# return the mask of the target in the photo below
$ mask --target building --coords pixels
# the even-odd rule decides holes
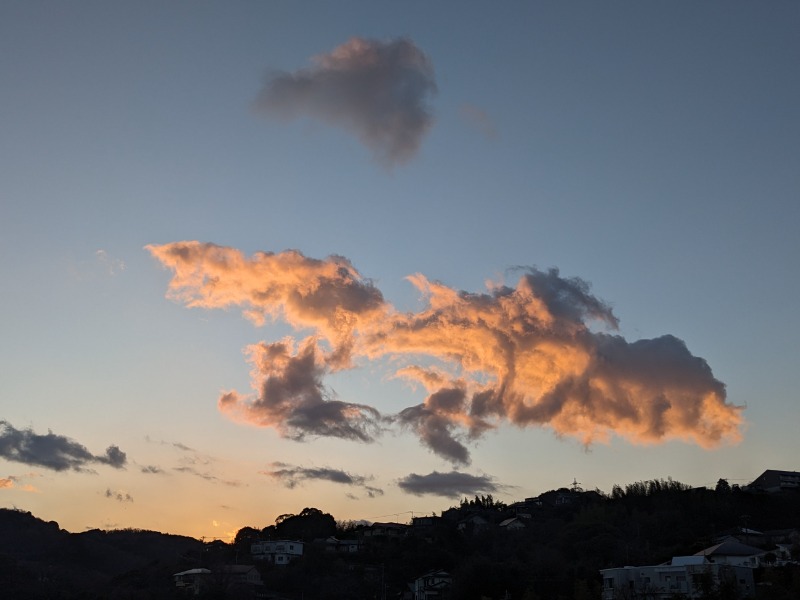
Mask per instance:
[[[499,528],[510,531],[519,530],[525,529],[526,526],[522,519],[516,517],[506,519],[499,523]]]
[[[211,575],[211,570],[203,568],[196,568],[177,573],[173,575],[174,582],[176,587],[185,593],[195,595],[199,595],[206,585]]]
[[[360,549],[360,544],[358,540],[354,539],[341,540],[333,536],[323,539],[314,540],[315,545],[323,547],[326,552],[347,553],[357,553]]]
[[[446,571],[440,570],[436,570],[416,578],[411,586],[413,600],[441,600],[450,598],[450,592],[452,585],[452,577]]]
[[[251,554],[254,560],[262,560],[277,565],[287,565],[290,561],[303,556],[303,542],[290,540],[269,540],[254,542],[251,546]]]
[[[750,491],[760,491],[768,493],[773,493],[791,491],[800,491],[800,472],[791,471],[765,470],[762,474],[746,487]]]
[[[367,538],[392,538],[397,539],[405,536],[409,528],[408,525],[389,522],[384,523],[380,522],[376,522],[371,525],[363,529],[361,533],[362,537]]]
[[[669,563],[651,566],[629,566],[600,570],[603,580],[602,600],[636,599],[659,600],[669,600],[679,595],[689,599],[704,598],[705,589],[711,586],[717,588],[721,585],[737,586],[741,598],[754,597],[755,591],[752,568],[728,564],[713,563],[704,555],[673,557]]]
[[[695,556],[704,556],[711,562],[718,564],[725,564],[755,568],[759,566],[763,558],[768,552],[768,551],[745,544],[734,537],[728,537],[719,543],[695,553]]]

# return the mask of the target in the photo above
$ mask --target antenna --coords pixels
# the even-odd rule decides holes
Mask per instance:
[[[582,488],[580,488],[581,483],[576,481],[578,480],[574,477],[571,485],[574,492],[582,491]]]

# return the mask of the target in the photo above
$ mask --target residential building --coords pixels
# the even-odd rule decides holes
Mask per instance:
[[[176,588],[180,589],[185,593],[195,595],[199,595],[205,586],[211,575],[211,570],[203,568],[195,568],[174,574],[173,577]]]
[[[315,545],[323,547],[326,552],[349,553],[356,553],[359,551],[360,547],[359,541],[355,539],[341,540],[333,536],[323,539],[314,540]]]
[[[736,538],[731,536],[725,539],[721,542],[710,547],[695,553],[695,556],[704,556],[711,562],[718,564],[725,564],[755,568],[759,566],[763,558],[768,552],[768,551],[745,544]]]
[[[399,538],[405,536],[408,529],[408,525],[389,522],[375,522],[370,526],[363,529],[361,535],[366,538]]]
[[[629,566],[600,570],[603,580],[602,600],[636,599],[659,600],[669,600],[681,594],[689,600],[703,597],[705,587],[709,585],[718,586],[722,583],[736,586],[742,598],[753,597],[755,592],[752,568],[728,564],[712,563],[704,555],[674,557],[669,563],[651,566]]]
[[[291,561],[303,555],[303,542],[291,540],[264,540],[255,542],[251,546],[251,554],[254,560],[264,560],[276,565],[286,565]]]
[[[765,470],[760,476],[747,486],[747,489],[751,491],[760,491],[769,493],[773,493],[791,491],[800,491],[800,472],[793,471]]]
[[[510,531],[525,529],[526,525],[522,519],[517,517],[513,517],[505,520],[499,523],[499,528]]]
[[[450,598],[450,592],[452,585],[452,578],[449,573],[443,570],[436,570],[425,574],[415,580],[411,586],[413,600],[441,600]]]

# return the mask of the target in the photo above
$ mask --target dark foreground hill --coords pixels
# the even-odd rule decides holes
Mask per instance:
[[[762,548],[769,557],[755,572],[756,600],[800,600],[800,491],[781,494],[749,493],[721,480],[716,489],[692,489],[675,481],[651,480],[614,488],[610,494],[576,489],[555,490],[509,506],[488,496],[466,500],[436,516],[413,518],[411,525],[395,525],[403,534],[377,536],[377,530],[388,525],[335,521],[333,516],[311,507],[295,515],[280,515],[273,526],[242,528],[231,545],[142,530],[67,532],[24,511],[0,509],[0,598],[65,599],[150,599],[186,597],[176,590],[172,574],[203,566],[215,572],[225,565],[251,563],[250,546],[257,539],[291,539],[305,541],[304,555],[286,566],[256,565],[263,583],[258,596],[266,597],[265,589],[282,598],[313,600],[348,600],[372,598],[405,598],[411,582],[432,571],[443,570],[452,575],[452,585],[440,600],[588,600],[601,598],[600,569],[630,565],[653,565],[703,550],[729,535],[743,535],[745,544]],[[354,552],[331,551],[330,540],[353,540]],[[243,598],[240,594],[221,588],[208,598]],[[710,590],[704,600],[735,600]],[[778,556],[776,543],[783,542],[783,559]]]
[[[170,598],[174,596],[173,573],[196,566],[202,558],[202,541],[187,537],[140,530],[125,530],[109,531],[93,530],[81,533],[70,533],[61,529],[56,522],[45,522],[25,511],[0,509],[0,598],[59,599],[84,598]]]

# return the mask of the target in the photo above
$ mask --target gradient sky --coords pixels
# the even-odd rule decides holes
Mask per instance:
[[[767,468],[798,470],[798,259],[800,255],[800,5],[795,2],[536,2],[307,2],[6,2],[0,15],[0,506],[21,508],[69,529],[134,527],[226,539],[242,526],[268,526],[277,515],[315,506],[341,519],[398,520],[442,510],[477,492],[512,501],[577,482],[591,489],[664,476],[694,485],[749,482]]]

